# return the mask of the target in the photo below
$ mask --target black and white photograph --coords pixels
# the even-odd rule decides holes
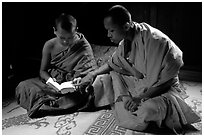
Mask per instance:
[[[2,5],[2,99],[2,135],[202,135],[202,1],[183,2],[129,1],[47,1],[16,2],[4,1]]]

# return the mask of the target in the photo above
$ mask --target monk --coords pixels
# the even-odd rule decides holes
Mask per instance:
[[[104,19],[104,27],[108,32],[108,36],[112,42],[120,45],[106,64],[95,70],[88,73],[81,81],[81,83],[95,80],[93,83],[95,95],[95,106],[101,106],[110,104],[115,114],[118,125],[130,129],[140,131],[144,131],[150,123],[154,122],[159,128],[166,127],[171,129],[176,133],[181,133],[183,126],[200,121],[200,117],[187,105],[184,99],[186,97],[184,92],[179,86],[179,77],[178,79],[179,70],[182,66],[184,64],[182,58],[182,52],[176,44],[166,35],[159,30],[145,23],[132,22],[131,15],[127,9],[119,4],[110,8]]]
[[[40,117],[40,110],[54,110],[63,109],[65,110],[74,105],[68,103],[65,97],[70,95],[65,95],[61,94],[61,91],[56,89],[55,83],[60,84],[67,81],[72,81],[77,78],[80,78],[84,76],[90,71],[96,69],[96,64],[91,46],[82,33],[77,32],[77,22],[75,18],[71,15],[66,15],[68,14],[62,13],[55,21],[54,34],[57,36],[47,41],[44,46],[42,52],[42,57],[40,71],[40,77],[30,79],[20,82],[16,89],[16,93],[17,101],[21,107],[25,108],[28,112],[28,116],[32,117]],[[80,98],[77,100],[80,101]]]

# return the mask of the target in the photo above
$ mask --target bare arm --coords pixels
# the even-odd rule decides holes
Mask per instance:
[[[171,86],[175,79],[171,78],[173,79],[171,79],[168,81],[164,83],[163,84],[156,87],[150,87],[145,93],[140,96],[142,98],[151,98],[161,95],[161,94],[166,92]]]
[[[107,73],[110,71],[111,71],[111,68],[110,67],[107,63],[105,64],[92,72],[94,76],[95,76]]]
[[[136,109],[140,103],[141,101],[145,101],[147,99],[155,97],[160,95],[166,92],[171,86],[175,79],[170,79],[170,80],[161,85],[160,85],[156,87],[151,87],[144,93],[138,97],[135,98],[134,96],[133,98],[130,96],[125,96],[123,99],[124,103],[124,107],[129,111],[133,111],[132,112],[136,110]]]
[[[82,79],[80,84],[92,81],[93,83],[93,79],[98,75],[104,74],[109,72],[110,70],[111,72],[111,69],[109,65],[108,64],[104,64],[104,65],[95,70],[90,72],[83,78]]]
[[[40,70],[40,77],[46,81],[48,80],[50,76],[47,71],[50,64],[51,56],[51,52],[52,46],[47,43],[46,43],[43,48],[42,52],[42,56]]]

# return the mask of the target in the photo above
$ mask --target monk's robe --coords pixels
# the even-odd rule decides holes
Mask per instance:
[[[108,62],[109,66],[114,70],[110,72],[110,75],[102,75],[97,77],[94,86],[96,97],[95,104],[99,106],[110,104],[113,104],[113,108],[117,121],[120,126],[134,130],[144,130],[151,121],[156,122],[159,127],[166,126],[175,131],[180,131],[183,125],[189,124],[200,121],[200,117],[187,105],[183,97],[185,91],[180,88],[178,75],[180,67],[183,65],[182,55],[182,51],[177,47],[173,41],[160,31],[145,23],[137,24],[139,23],[134,23],[134,30],[135,32],[133,40],[130,44],[131,48],[129,55],[125,57],[124,46],[128,46],[124,40],[120,42],[119,46]],[[141,97],[149,88],[161,86],[161,85],[166,84],[170,85],[157,95],[156,96],[142,101],[135,112],[131,112],[126,110],[122,101],[123,96]]]
[[[64,50],[54,54],[51,53],[51,64],[48,72],[53,79],[54,77],[59,84],[63,82],[72,80],[78,77],[83,77],[87,73],[92,70],[96,68],[96,64],[91,46],[85,38],[83,34],[77,33],[79,39],[75,41],[72,45]],[[52,89],[45,83],[47,82],[43,80],[39,77],[28,79],[27,80],[20,82],[16,89],[16,95],[17,101],[20,105],[22,107],[26,109],[29,117],[33,118],[34,117],[40,117],[44,114],[40,114],[40,110],[54,111],[61,110],[65,110],[71,107],[74,104],[69,104],[69,98],[66,103],[66,98],[69,94],[62,95],[54,94]],[[54,38],[46,42],[46,44],[57,44],[57,38]]]

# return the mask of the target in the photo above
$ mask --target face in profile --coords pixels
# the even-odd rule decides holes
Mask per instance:
[[[116,44],[117,44],[122,40],[124,39],[126,32],[123,28],[124,27],[122,27],[118,25],[113,23],[111,17],[107,17],[105,18],[104,19],[104,26],[105,28],[108,32],[107,33],[108,38],[110,38],[111,42],[115,43]]]
[[[75,39],[76,34],[76,30],[73,26],[73,29],[69,32],[65,30],[64,30],[58,23],[57,28],[58,29],[54,30],[54,34],[55,34],[62,45],[69,45],[73,43]]]

